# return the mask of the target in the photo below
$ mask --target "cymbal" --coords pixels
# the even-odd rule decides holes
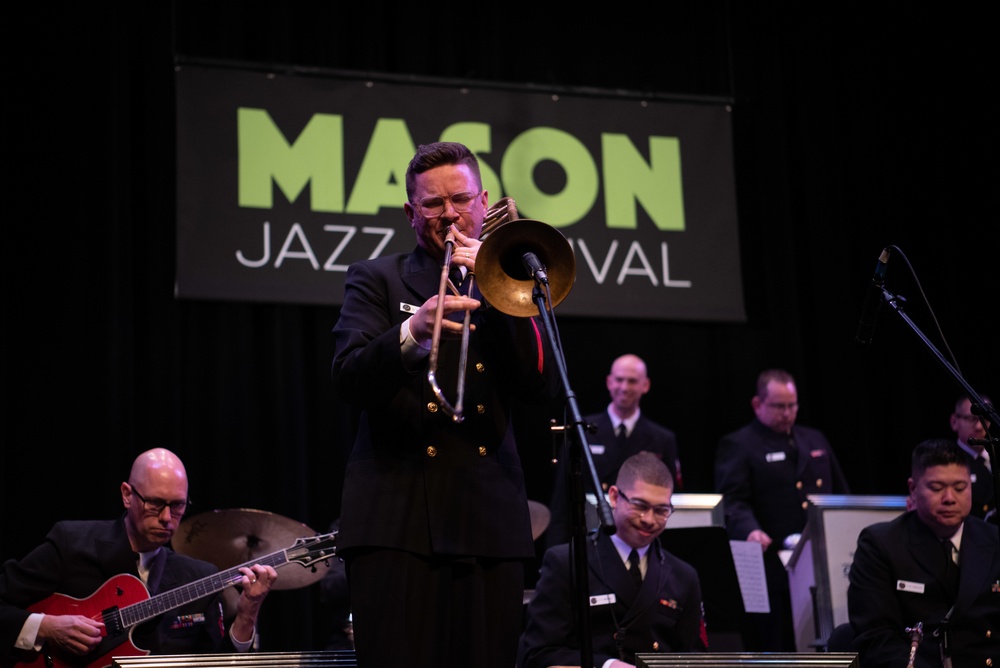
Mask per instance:
[[[537,540],[544,532],[547,528],[550,522],[551,514],[548,508],[543,504],[536,501],[528,500],[529,511],[532,536],[533,540]]]
[[[306,525],[270,512],[250,509],[228,509],[203,512],[184,519],[173,536],[172,547],[176,552],[212,563],[222,571],[293,547],[297,538],[318,535]],[[278,576],[271,588],[275,590],[298,589],[320,580],[328,569],[328,564],[322,561],[307,567],[297,563],[286,563],[278,568]]]

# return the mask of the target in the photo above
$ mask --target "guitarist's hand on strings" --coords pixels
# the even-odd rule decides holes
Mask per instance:
[[[36,640],[77,655],[83,655],[90,651],[101,641],[104,628],[104,624],[82,615],[61,615],[47,614],[42,618]]]
[[[231,629],[234,638],[239,641],[244,642],[252,640],[260,607],[277,577],[277,572],[273,567],[254,563],[252,567],[239,569],[243,575],[241,584],[242,592],[238,600],[236,610],[236,616]]]

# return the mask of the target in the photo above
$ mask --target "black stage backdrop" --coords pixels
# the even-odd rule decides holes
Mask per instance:
[[[117,490],[135,454],[150,446],[170,446],[187,461],[195,510],[249,508],[269,511],[324,531],[337,516],[351,421],[331,391],[329,376],[335,308],[175,299],[175,170],[173,71],[175,58],[190,57],[558,88],[639,91],[682,97],[722,96],[732,100],[740,243],[748,322],[736,324],[558,318],[572,385],[584,413],[602,409],[607,400],[603,379],[614,356],[630,351],[647,358],[653,383],[642,410],[677,431],[688,491],[712,491],[712,459],[718,438],[748,421],[755,374],[764,367],[783,366],[798,376],[802,421],[829,434],[856,494],[904,494],[910,449],[925,436],[948,436],[951,404],[960,387],[901,317],[882,311],[871,347],[853,344],[863,299],[882,247],[895,244],[886,286],[908,299],[907,312],[944,355],[952,352],[974,390],[997,397],[995,248],[996,126],[988,96],[994,59],[985,10],[945,9],[917,14],[909,4],[864,14],[842,6],[710,1],[662,4],[655,17],[624,7],[615,16],[576,16],[497,5],[398,13],[377,3],[131,3],[120,8],[75,4],[56,10],[13,9],[8,15],[5,66],[2,409],[0,460],[0,558],[21,557],[57,519],[113,516],[120,508]],[[322,648],[327,630],[314,587],[274,592],[262,620],[262,650]],[[530,497],[547,503],[551,485],[549,417],[562,418],[557,407],[526,407],[519,425]],[[945,334],[941,339],[923,293]]]

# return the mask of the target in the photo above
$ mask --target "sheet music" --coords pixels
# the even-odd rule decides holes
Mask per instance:
[[[746,613],[769,613],[770,609],[763,558],[763,551],[759,543],[750,541],[729,541]]]

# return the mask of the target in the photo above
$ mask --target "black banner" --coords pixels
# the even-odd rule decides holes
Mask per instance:
[[[575,286],[556,310],[561,315],[704,321],[744,321],[734,181],[730,109],[723,103],[661,101],[622,95],[585,95],[469,87],[451,83],[382,81],[311,72],[270,72],[230,67],[186,64],[177,68],[178,219],[176,296],[187,298],[340,305],[346,268],[353,261],[413,249],[416,240],[403,211],[405,169],[418,144],[441,140],[460,141],[477,153],[490,204],[507,195],[515,200],[520,217],[539,220],[561,231],[576,256]]]

